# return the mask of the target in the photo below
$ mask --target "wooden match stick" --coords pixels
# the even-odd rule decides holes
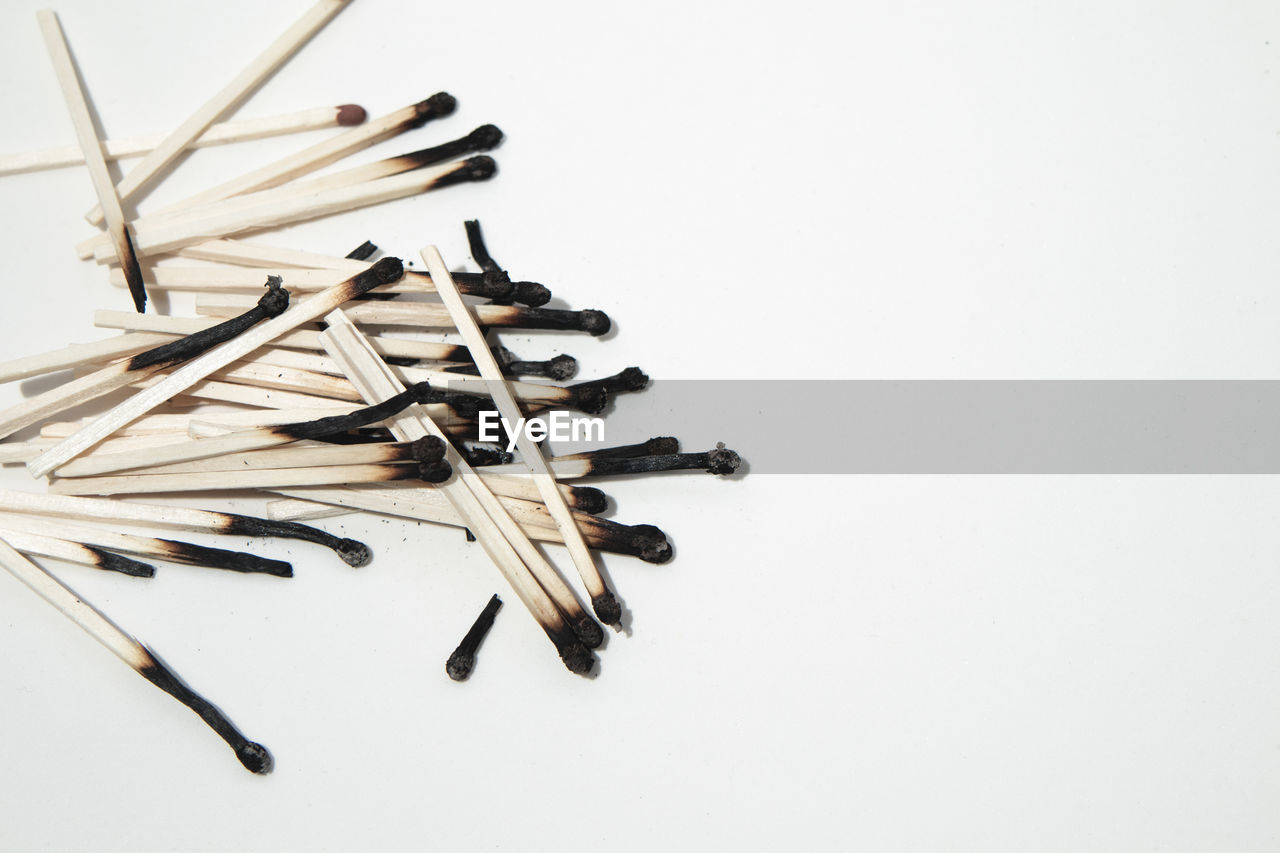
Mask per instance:
[[[180,257],[248,267],[291,267],[303,269],[323,269],[346,270],[349,274],[361,271],[367,267],[362,261],[317,253],[254,244],[232,239],[222,238],[194,244],[175,250],[174,255]]]
[[[570,310],[489,305],[477,305],[475,310],[480,326],[567,331],[584,331],[596,337],[609,332],[612,323],[605,313],[594,309]],[[362,302],[346,307],[345,312],[352,321],[363,324],[408,326],[435,329],[454,329],[454,321],[440,304],[421,302],[398,302]],[[245,300],[240,294],[202,294],[197,295],[196,312],[208,316],[227,316],[236,312]]]
[[[128,200],[153,179],[212,124],[242,101],[283,64],[351,0],[320,0],[301,17],[212,98],[200,107],[127,173],[115,190],[121,200]],[[93,226],[102,223],[102,208],[94,208],[85,217]]]
[[[116,572],[135,577],[148,578],[155,576],[155,566],[104,550],[72,541],[4,528],[0,528],[0,539],[8,542],[15,548],[26,555],[49,557],[80,565],[84,565],[103,570]]]
[[[496,593],[491,598],[446,663],[446,671],[450,679],[461,682],[469,678],[474,668],[476,654],[484,638],[492,627],[496,614],[503,604]]]
[[[366,111],[360,105],[344,104],[334,107],[321,107],[274,116],[228,121],[212,125],[191,144],[192,148],[217,146],[337,126],[358,126],[366,120]],[[84,156],[79,146],[64,146],[10,155],[0,156],[0,176],[19,174],[84,164]],[[145,155],[161,143],[168,134],[161,133],[106,140],[102,140],[104,158],[109,161]]]
[[[458,476],[438,485],[499,569],[556,648],[567,669],[582,675],[592,670],[595,661],[587,646],[598,646],[603,640],[601,629],[581,607],[571,589],[541,555],[468,465],[450,446],[446,458]],[[385,399],[403,387],[341,310],[326,316],[328,327],[323,335],[329,355],[339,361],[367,400]],[[444,438],[437,424],[419,410],[412,414],[404,413],[389,423],[393,434],[402,441],[428,435]]]
[[[158,315],[141,315],[99,309],[94,316],[94,324],[98,327],[169,334],[174,336],[190,334],[214,325],[219,321],[209,318],[181,318]],[[372,336],[370,340],[377,353],[384,358],[407,358],[419,360],[464,361],[471,358],[465,346],[383,336]],[[295,330],[282,335],[271,343],[276,346],[314,350],[323,350],[318,331],[308,330]]]
[[[619,626],[622,618],[622,608],[615,595],[605,582],[594,561],[540,449],[523,431],[518,431],[517,445],[537,487],[563,538],[571,558],[592,598],[592,605],[598,618],[607,625]],[[422,250],[421,255],[436,285],[437,291],[480,370],[482,377],[490,380],[489,391],[502,414],[510,423],[516,423],[522,414],[503,377],[500,368],[488,348],[476,317],[453,283],[444,261],[433,245]]]
[[[189,217],[134,230],[134,248],[141,255],[152,255],[211,238],[284,225],[363,207],[468,182],[489,180],[496,172],[496,163],[485,154],[460,161],[313,193],[294,194],[284,188],[215,204],[226,205],[225,209],[212,206]],[[99,246],[93,253],[98,263],[114,262],[119,255],[109,246]]]
[[[44,353],[17,358],[0,364],[0,382],[7,382],[75,367],[85,364],[129,356],[172,340],[172,335],[138,332],[84,344],[74,344]]]
[[[363,511],[461,527],[468,524],[437,490],[398,486],[392,487],[353,486],[349,488],[317,487],[270,490],[293,500],[268,503],[269,516],[283,520],[321,517],[353,511]],[[582,529],[590,547],[598,550],[634,556],[646,562],[660,564],[669,561],[673,552],[665,533],[653,525],[627,525],[575,511],[575,519]],[[500,497],[503,506],[530,539],[563,544],[563,540],[543,505],[514,498]],[[337,513],[326,511],[321,515],[314,512],[318,502],[342,509]],[[297,506],[299,502],[309,507]]]
[[[444,92],[439,92],[426,99],[367,122],[361,126],[319,143],[157,211],[157,215],[165,215],[235,196],[270,189],[321,168],[360,150],[436,119],[451,115],[456,107],[456,99]]]
[[[141,524],[235,536],[286,538],[310,542],[333,550],[349,565],[356,567],[365,566],[371,559],[371,552],[367,545],[354,539],[336,537],[322,530],[306,525],[236,514],[166,506],[159,506],[106,499],[37,494],[0,489],[0,510],[35,515]]]
[[[132,421],[211,374],[304,323],[312,321],[341,304],[378,286],[399,280],[403,272],[401,260],[394,258],[384,258],[368,270],[296,304],[282,314],[257,326],[192,360],[168,375],[163,381],[126,399],[28,464],[28,470],[35,477],[44,476],[85,451],[119,428]]]
[[[439,164],[473,153],[489,150],[496,146],[502,137],[501,131],[493,125],[485,125],[465,137],[437,146],[389,158],[305,181],[294,181],[280,187],[181,209],[170,213],[157,213],[136,218],[132,224],[135,233],[141,231],[144,235],[159,229],[170,228],[180,223],[228,216],[236,212],[254,211],[270,200],[278,204],[286,200],[313,196],[320,193],[363,184],[382,178]],[[78,244],[77,250],[82,254],[108,245],[101,235]],[[510,283],[507,279],[503,293],[510,293]]]
[[[195,474],[129,474],[95,477],[57,478],[49,484],[51,494],[104,496],[113,495],[213,491],[362,483],[384,483],[411,479],[434,483],[447,479],[451,472],[448,462],[420,463],[415,461],[411,464],[387,463],[362,465],[356,464],[316,467],[217,471]]]
[[[251,553],[205,546],[182,541],[120,533],[93,527],[71,524],[65,521],[52,522],[29,514],[0,515],[0,526],[55,538],[73,537],[77,542],[127,553],[149,556],[185,564],[247,573],[264,574],[285,578],[293,577],[291,563],[262,557]]]
[[[265,746],[248,740],[218,708],[193,691],[148,648],[113,623],[104,615],[72,590],[43,569],[23,556],[8,543],[0,539],[0,564],[34,592],[74,622],[151,683],[172,696],[192,710],[231,747],[244,767],[257,774],[268,774],[273,766],[273,759]]]
[[[6,436],[58,412],[63,411],[135,382],[161,369],[190,359],[235,337],[254,325],[282,314],[289,302],[288,293],[280,288],[276,280],[268,283],[268,290],[251,309],[233,318],[184,337],[134,355],[126,361],[118,362],[23,401],[0,414],[0,437]]]
[[[104,216],[114,253],[122,267],[137,313],[144,312],[147,299],[135,251],[116,190],[108,172],[101,145],[75,65],[72,59],[57,15],[49,10],[40,10],[37,16],[51,61],[64,96],[84,159]]]
[[[412,404],[426,401],[431,390],[427,383],[419,383],[381,403],[364,407],[347,414],[239,431],[221,437],[200,439],[181,444],[165,445],[136,453],[95,454],[68,463],[56,469],[59,479],[100,475],[142,467],[177,463],[266,448],[302,440],[321,438],[383,421]],[[440,460],[444,455],[444,443],[438,439],[425,440],[419,450],[423,462]]]

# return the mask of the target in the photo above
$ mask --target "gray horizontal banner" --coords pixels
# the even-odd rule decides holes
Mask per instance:
[[[721,441],[740,453],[752,474],[964,474],[1280,474],[1280,381],[929,381],[655,381],[640,394],[617,394],[604,416],[604,442],[554,444],[557,452],[629,443],[660,435],[676,435],[686,451],[704,451]]]

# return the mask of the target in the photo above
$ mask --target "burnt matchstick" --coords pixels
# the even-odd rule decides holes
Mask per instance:
[[[503,604],[496,593],[491,598],[446,663],[446,672],[451,679],[459,682],[467,680],[473,671],[476,653],[493,624],[497,613]]]
[[[566,668],[580,675],[590,671],[596,661],[588,649],[603,643],[603,630],[582,607],[572,589],[539,552],[483,481],[455,452],[447,457],[457,475],[439,486],[440,491],[475,537],[555,646]],[[402,385],[343,311],[338,310],[325,317],[330,326],[323,334],[326,350],[340,365],[367,400],[379,400],[398,392]],[[443,436],[438,425],[420,408],[399,415],[388,424],[398,439],[405,440],[428,434]],[[436,495],[436,490],[417,490]]]
[[[118,429],[222,368],[301,325],[316,319],[341,304],[376,287],[399,280],[403,273],[402,262],[396,258],[383,258],[368,269],[347,280],[296,304],[282,314],[257,326],[193,360],[166,376],[164,380],[129,397],[28,464],[28,471],[35,477],[44,476],[85,451]]]
[[[680,447],[678,439],[674,437],[655,437],[641,443],[614,447],[563,455],[555,457],[555,461],[561,461],[573,459],[626,458],[642,456],[665,455],[679,453]]]
[[[365,121],[366,111],[356,103],[321,107],[274,116],[229,121],[211,125],[190,147],[207,147],[254,140],[336,126],[357,126]],[[81,165],[86,161],[79,146],[65,146],[0,157],[0,176]],[[149,154],[168,134],[161,133],[102,140],[104,158],[108,161]]]
[[[91,113],[57,15],[49,10],[40,10],[37,15],[48,52],[65,99],[86,165],[106,221],[109,237],[122,268],[137,312],[144,312],[147,299],[134,247],[115,187],[108,172],[100,140],[97,135]]]
[[[0,538],[8,542],[15,548],[28,556],[49,557],[81,565],[141,578],[150,578],[155,576],[155,566],[95,547],[72,541],[4,528],[0,528]]]
[[[464,226],[472,259],[481,267],[484,277],[497,281],[510,281],[509,274],[491,256],[484,241],[479,220],[466,220]],[[494,304],[511,304],[507,300],[494,298]]]
[[[553,472],[558,479],[577,479],[585,477],[641,474],[680,470],[704,470],[713,475],[727,476],[737,472],[743,461],[735,451],[727,449],[722,442],[715,447],[707,452],[635,456],[603,455],[585,455],[574,458],[559,457],[549,460]],[[517,476],[522,466],[510,465],[491,469],[493,474]]]
[[[544,361],[529,361],[520,359],[506,347],[499,346],[491,348],[505,375],[514,376],[535,376],[548,378],[558,381],[566,381],[576,374],[578,366],[577,359],[568,355],[560,355]],[[453,372],[465,375],[478,375],[478,369],[473,363],[455,365],[444,369],[448,372]]]
[[[73,537],[76,542],[90,546],[166,560],[187,565],[288,578],[293,576],[292,566],[288,562],[261,557],[251,553],[204,546],[182,541],[120,533],[61,521],[55,523],[35,516],[15,514],[0,516],[1,526],[22,532],[62,539]]]
[[[52,575],[22,555],[9,544],[0,539],[0,564],[34,592],[79,626],[146,679],[191,709],[232,748],[241,764],[254,773],[268,774],[273,766],[273,759],[265,746],[248,740],[220,710],[190,688],[149,649],[112,622],[107,617]]]
[[[518,431],[517,445],[537,487],[563,538],[572,560],[590,596],[597,617],[607,625],[619,626],[622,618],[622,606],[600,573],[546,462],[539,447],[522,431]],[[454,285],[444,261],[433,245],[422,250],[421,255],[436,286],[439,295],[460,334],[470,350],[483,378],[489,380],[490,389],[499,410],[510,423],[517,423],[521,416],[519,407],[486,343],[475,316]]]
[[[598,389],[610,395],[618,393],[641,391],[649,384],[649,378],[639,367],[629,367],[614,375],[597,379],[577,383],[571,387],[575,389],[585,389],[589,388]]]
[[[378,248],[375,244],[370,241],[366,240],[359,246],[347,254],[344,258],[363,261],[366,260],[376,253]]]
[[[310,173],[367,147],[453,113],[456,108],[456,99],[447,93],[439,92],[428,98],[367,122],[361,126],[292,154],[231,180],[161,209],[156,216],[169,214],[239,195],[270,189]]]
[[[144,226],[135,224],[133,244],[138,255],[151,255],[169,251],[210,238],[281,226],[365,207],[462,183],[488,180],[497,172],[497,163],[486,155],[479,155],[464,160],[375,179],[361,183],[315,191],[295,190],[287,186],[213,203],[186,214]],[[99,245],[92,251],[98,263],[114,262],[118,255],[110,245]]]
[[[73,478],[100,475],[137,468],[171,464],[266,448],[298,441],[325,437],[383,421],[410,405],[428,401],[431,389],[427,383],[419,383],[380,403],[358,409],[347,414],[324,417],[313,420],[242,430],[221,436],[150,448],[144,451],[106,454],[91,454],[62,466],[57,471],[59,478]],[[422,445],[423,461],[438,461],[444,456],[443,442],[433,438]]]
[[[11,512],[76,519],[89,519],[121,523],[130,523],[258,538],[286,538],[310,542],[334,550],[349,566],[358,567],[366,565],[372,559],[368,545],[353,539],[336,537],[322,530],[307,525],[238,514],[151,505],[107,499],[63,496],[0,490],[0,510]]]
[[[606,334],[611,329],[611,321],[605,312],[594,309],[572,310],[490,305],[477,305],[474,310],[482,327],[586,332],[594,336]],[[392,301],[388,302],[356,302],[344,311],[353,322],[374,325],[409,326],[450,330],[454,328],[454,323],[440,304]],[[233,294],[200,294],[197,298],[197,313],[210,316],[226,316],[236,313],[240,308]]]
[[[128,200],[152,180],[214,122],[241,102],[328,22],[350,0],[320,0],[303,15],[212,98],[201,106],[126,174],[116,189],[121,200]],[[102,209],[95,208],[85,216],[95,226],[102,221]]]
[[[194,357],[240,334],[249,327],[280,314],[288,304],[288,292],[269,282],[267,291],[252,308],[237,316],[190,335],[137,354],[125,362],[114,363],[86,376],[80,377],[22,402],[0,414],[0,437],[11,434],[59,412],[96,398],[144,378],[161,369]]]

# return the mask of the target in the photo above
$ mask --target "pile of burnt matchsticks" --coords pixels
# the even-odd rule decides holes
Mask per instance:
[[[280,249],[230,237],[494,174],[489,157],[458,158],[497,146],[502,133],[489,124],[458,140],[308,180],[297,178],[453,111],[454,99],[444,93],[365,124],[359,107],[327,108],[328,123],[352,129],[156,213],[126,221],[121,201],[140,194],[179,153],[223,128],[209,144],[233,140],[233,123],[213,125],[346,4],[322,0],[219,94],[172,134],[150,142],[150,153],[116,186],[107,176],[104,157],[137,153],[137,143],[105,144],[97,137],[56,17],[40,12],[40,22],[80,139],[80,155],[28,156],[24,162],[85,163],[101,204],[87,218],[106,230],[79,246],[82,257],[117,265],[109,279],[131,292],[137,313],[101,310],[94,321],[117,336],[0,363],[0,382],[74,369],[76,377],[0,413],[0,464],[24,463],[34,479],[48,478],[47,492],[0,491],[0,563],[160,688],[198,713],[255,773],[269,772],[273,759],[136,641],[30,558],[49,558],[144,578],[155,574],[151,559],[290,578],[291,565],[265,556],[110,530],[120,524],[311,541],[332,550],[349,566],[363,566],[372,558],[368,547],[300,522],[355,511],[461,527],[482,547],[573,673],[591,673],[607,626],[621,627],[625,610],[597,567],[595,552],[613,552],[660,564],[672,556],[666,534],[652,525],[626,525],[600,517],[606,496],[580,481],[596,476],[690,469],[729,475],[741,461],[725,447],[684,454],[673,437],[549,458],[527,430],[513,429],[502,445],[482,440],[485,415],[497,412],[504,427],[551,409],[600,413],[612,395],[643,389],[649,380],[638,368],[571,385],[578,363],[566,354],[544,362],[523,360],[486,336],[502,327],[605,334],[611,322],[602,311],[548,309],[549,289],[535,282],[516,281],[489,255],[477,221],[466,222],[467,240],[480,273],[451,272],[434,246],[421,251],[425,272],[411,271],[367,242],[345,256]],[[135,502],[118,497],[162,493],[200,500],[200,492],[238,490],[271,496],[266,518]],[[501,602],[495,595],[445,666],[450,678],[465,680]],[[196,293],[196,317],[145,315],[146,288]],[[563,544],[592,607],[589,612],[578,592],[535,543]],[[76,419],[72,410],[122,388],[133,392],[97,415]],[[284,121],[269,121],[243,138],[283,132]]]

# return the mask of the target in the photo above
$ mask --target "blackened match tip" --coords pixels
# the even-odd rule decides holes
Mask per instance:
[[[728,475],[736,472],[742,463],[741,457],[736,452],[726,448],[723,442],[719,442],[715,448],[707,453],[708,463],[707,472],[716,475]]]
[[[571,378],[577,373],[578,363],[574,357],[567,355],[560,355],[551,359],[546,363],[547,367],[546,372],[547,377],[557,381],[565,381]]]
[[[274,759],[266,747],[258,743],[247,741],[235,749],[236,755],[245,768],[258,775],[265,775],[271,773],[274,768]]]
[[[551,290],[538,282],[512,282],[514,301],[530,307],[540,307],[551,300]]]
[[[584,384],[567,389],[572,393],[572,398],[576,406],[583,412],[589,414],[596,414],[604,410],[608,401],[608,392],[601,386],[589,384]]]
[[[604,492],[598,488],[586,486],[573,486],[572,491],[574,499],[574,507],[579,510],[593,515],[604,512],[608,504],[608,499]]]
[[[673,554],[673,549],[664,531],[654,525],[640,524],[631,528],[632,540],[636,555],[643,561],[653,564],[662,564],[668,562]]]
[[[415,105],[416,118],[415,126],[432,119],[447,116],[455,111],[457,104],[456,98],[445,92],[439,92]]]
[[[445,442],[433,435],[427,435],[412,442],[411,451],[413,458],[420,463],[430,463],[443,459],[446,449]]]
[[[611,328],[611,320],[604,312],[593,309],[585,309],[579,313],[579,329],[595,336],[605,335]]]
[[[455,650],[450,656],[446,664],[446,672],[451,679],[458,682],[466,681],[473,671],[475,663],[475,656],[461,650]]]
[[[604,640],[604,631],[600,624],[588,614],[583,613],[581,617],[574,622],[573,629],[574,633],[587,649],[595,649],[600,647]]]
[[[579,675],[588,675],[595,665],[595,656],[580,642],[574,641],[558,645],[557,649],[564,664],[572,672]]]
[[[419,478],[430,483],[437,484],[445,482],[452,476],[453,470],[451,465],[446,461],[442,459],[436,461],[419,463],[418,468]]]
[[[290,303],[290,295],[288,290],[283,288],[283,279],[279,276],[269,275],[265,284],[267,290],[256,304],[269,319],[280,315],[287,309]]]
[[[422,381],[413,384],[407,390],[409,394],[409,398],[416,403],[423,404],[429,402],[432,396],[432,390],[428,381]]]
[[[367,111],[362,106],[355,104],[342,104],[337,109],[337,122],[339,126],[357,126],[363,124],[367,118]]]
[[[592,605],[595,612],[600,621],[607,625],[614,626],[620,625],[622,617],[622,608],[615,595],[607,588],[604,592],[592,598]]]
[[[487,124],[479,127],[472,131],[468,138],[470,144],[476,150],[483,151],[490,150],[498,146],[504,138],[504,134],[496,125]]]
[[[99,568],[120,573],[134,577],[151,578],[155,576],[155,566],[97,548],[86,546],[97,558]]]
[[[334,550],[346,564],[354,568],[360,568],[371,562],[372,552],[368,545],[357,540],[347,538],[343,538],[336,543]]]
[[[466,180],[477,181],[487,180],[496,174],[497,168],[496,161],[486,155],[480,155],[466,159],[463,168],[459,173],[459,177]]]
[[[404,271],[402,259],[391,257],[385,257],[374,263],[370,270],[379,281],[384,284],[398,281],[403,275]]]
[[[649,377],[639,367],[628,367],[619,373],[617,377],[619,383],[622,389],[628,391],[638,391],[644,389],[649,382]]]

